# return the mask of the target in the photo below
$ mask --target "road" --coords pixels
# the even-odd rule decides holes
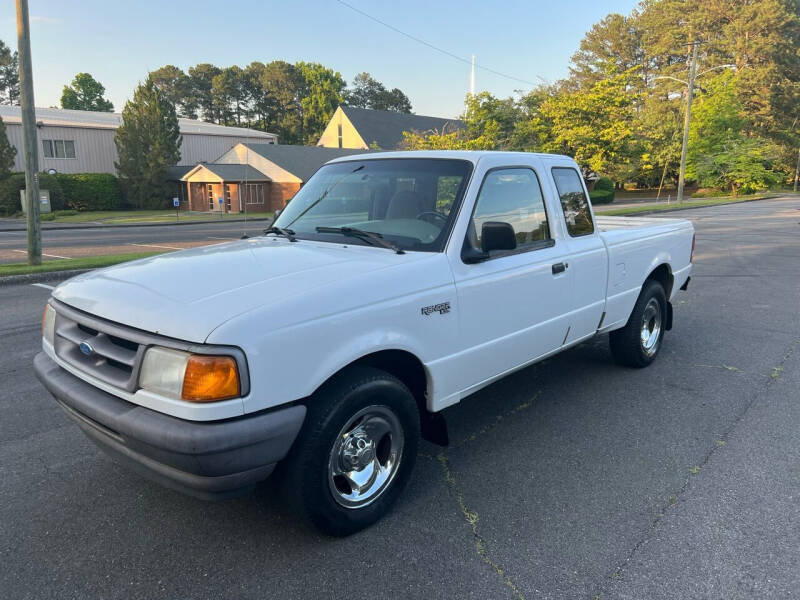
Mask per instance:
[[[46,260],[105,254],[117,254],[171,250],[218,243],[238,239],[244,233],[258,236],[270,222],[262,220],[248,223],[241,221],[171,226],[108,227],[76,228],[59,230],[43,229],[42,234],[43,254]],[[0,263],[24,262],[27,258],[26,231],[0,231]]]
[[[612,364],[604,336],[504,379],[446,411],[453,445],[445,451],[424,443],[411,484],[393,512],[376,526],[346,539],[326,539],[296,520],[269,484],[248,497],[217,503],[198,502],[148,482],[107,460],[59,410],[32,376],[31,361],[38,350],[40,313],[49,289],[27,285],[0,287],[0,371],[3,383],[0,399],[0,587],[7,598],[494,598],[672,599],[677,598],[788,598],[800,589],[800,305],[800,200],[772,200],[683,212],[698,228],[696,268],[688,291],[677,296],[674,329],[667,335],[660,358],[646,370],[623,369]]]

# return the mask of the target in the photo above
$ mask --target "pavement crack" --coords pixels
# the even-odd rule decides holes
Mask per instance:
[[[444,480],[454,493],[460,510],[464,518],[470,526],[475,540],[475,547],[478,555],[502,580],[518,600],[524,600],[524,596],[510,577],[498,563],[492,559],[488,552],[486,542],[478,530],[479,516],[477,512],[471,509],[466,505],[463,494],[458,487],[457,482],[450,468],[449,460],[446,455],[445,451],[441,451],[436,457],[442,469]]]
[[[791,343],[778,364],[772,368],[772,372],[763,387],[754,391],[753,396],[744,408],[738,414],[730,425],[711,447],[700,462],[689,469],[690,475],[686,477],[678,490],[671,495],[667,503],[663,506],[652,520],[644,533],[631,549],[624,560],[611,572],[610,579],[616,579],[621,578],[625,568],[637,553],[641,547],[650,537],[669,509],[675,506],[683,494],[688,490],[693,477],[699,476],[701,472],[719,450],[725,446],[727,440],[745,417],[758,399],[777,379],[779,375],[783,370],[785,364],[800,344],[800,338]],[[739,371],[735,367],[731,368],[724,365],[718,366],[727,370]],[[719,365],[697,365],[701,366],[712,366],[716,367]]]
[[[451,469],[447,454],[449,450],[462,447],[489,433],[506,419],[530,408],[541,395],[541,391],[537,391],[532,397],[501,414],[495,416],[493,420],[474,433],[467,436],[435,455],[420,452],[419,456],[428,459],[437,461],[441,467],[444,481],[454,494],[461,514],[471,528],[475,543],[476,552],[483,562],[487,564],[501,579],[517,600],[524,600],[524,596],[511,578],[500,565],[489,554],[486,541],[481,535],[478,528],[480,518],[477,511],[470,509],[465,501],[463,493],[459,488],[455,477]]]

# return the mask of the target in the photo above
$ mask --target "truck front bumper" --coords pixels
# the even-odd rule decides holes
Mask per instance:
[[[103,391],[76,377],[62,368],[43,351],[33,359],[36,376],[87,436],[111,456],[130,466],[145,476],[173,489],[201,498],[214,499],[241,493],[269,476],[278,462],[286,456],[302,425],[306,411],[305,406],[296,405],[219,422],[191,422],[160,413],[131,403]]]

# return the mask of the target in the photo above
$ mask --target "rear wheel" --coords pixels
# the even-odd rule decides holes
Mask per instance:
[[[420,432],[418,408],[414,397],[403,383],[388,373],[369,367],[353,367],[344,371],[322,387],[309,402],[306,420],[290,455],[284,465],[286,491],[309,520],[324,533],[334,536],[348,535],[372,524],[388,512],[409,480],[415,462]]]
[[[618,363],[631,367],[642,368],[652,363],[660,350],[666,325],[667,304],[665,291],[659,282],[652,280],[647,280],[644,285],[626,326],[618,330],[612,331],[609,338],[612,354]]]

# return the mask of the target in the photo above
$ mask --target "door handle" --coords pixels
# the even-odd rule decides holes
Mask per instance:
[[[565,271],[568,267],[568,263],[562,262],[558,263],[556,263],[552,265],[552,272],[554,275],[565,272]]]

